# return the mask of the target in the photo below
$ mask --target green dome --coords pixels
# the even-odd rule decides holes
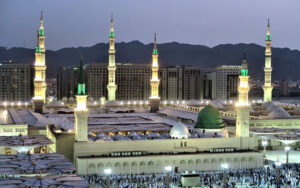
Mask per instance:
[[[221,115],[219,111],[214,107],[211,105],[209,105],[204,108],[198,113],[197,124],[196,122],[195,128],[202,129],[219,129],[224,128]]]

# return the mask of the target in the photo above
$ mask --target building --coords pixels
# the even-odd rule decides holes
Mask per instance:
[[[109,101],[113,101],[116,100],[116,94],[117,86],[115,80],[116,82],[116,71],[115,54],[116,50],[115,49],[115,34],[113,25],[114,23],[113,19],[113,15],[111,15],[110,27],[111,25],[109,36],[109,51],[108,49],[109,55],[109,63],[107,68],[108,70],[108,82],[107,87],[108,93],[108,97],[107,97]]]
[[[130,64],[119,64],[116,72],[117,86],[118,84],[117,96],[116,96],[118,100],[148,100],[150,96],[151,90],[150,80],[151,78],[151,65],[145,64],[136,64],[138,65]]]
[[[225,65],[216,68],[216,89],[217,87],[216,93],[216,97],[217,99],[230,100],[236,100],[238,95],[238,89],[237,91],[238,85],[238,78],[240,74],[241,66],[236,66],[232,65],[232,66]]]
[[[75,79],[74,80],[73,73],[73,67],[60,67],[58,71],[57,78],[57,82],[56,87],[57,93],[56,97],[60,100],[64,97],[70,98],[68,97],[74,96],[74,86],[73,88],[74,83],[73,83]]]
[[[87,75],[86,84],[89,96],[93,97],[95,100],[99,100],[102,97],[106,97],[107,99],[108,92],[107,88],[108,80],[108,74],[107,65],[104,63],[92,63],[88,65],[87,65],[86,69],[87,71]]]
[[[162,100],[179,100],[183,98],[183,87],[182,89],[183,82],[182,67],[177,66],[175,67],[160,67],[159,72],[160,83],[159,90],[159,96],[160,96]]]
[[[183,71],[182,76],[183,74],[183,83],[181,87],[182,87],[183,91],[183,100],[200,99],[201,97],[201,69],[197,67],[184,67],[182,71]],[[179,84],[179,88],[180,90],[180,86]]]
[[[239,78],[238,95],[238,101],[235,108],[236,114],[236,137],[241,138],[248,138],[250,134],[249,133],[249,128],[250,112],[251,108],[249,103],[248,100],[248,94],[250,89],[249,84],[248,66],[246,60],[246,54],[244,54],[244,58],[242,64],[242,66]]]
[[[160,67],[158,73],[160,81],[159,88],[159,95],[162,100],[179,100],[200,99],[202,94],[201,87],[201,83],[202,79],[201,74],[201,68],[197,67],[189,67],[179,66],[173,67]],[[118,89],[116,91],[116,96],[117,100],[148,100],[150,96],[151,90],[150,80],[151,78],[151,64],[141,64],[117,63],[116,74],[116,85],[118,85]],[[108,94],[107,86],[108,80],[108,74],[107,65],[104,63],[92,63],[85,66],[84,68],[86,83],[88,95],[98,101],[102,96],[107,98]],[[73,97],[77,90],[77,86],[76,67],[61,67],[58,72],[57,77],[57,97],[60,101],[64,97]]]
[[[66,98],[75,97],[75,95],[78,89],[77,87],[78,85],[78,81],[79,67],[77,66],[71,66],[67,67],[60,67],[58,71],[57,78],[56,87],[57,93],[56,97],[60,100],[66,97]],[[89,80],[88,79],[89,74],[85,74],[84,73],[85,80]],[[83,66],[83,72],[85,73],[86,69],[86,66]],[[95,85],[95,88],[97,88],[97,85]],[[89,87],[92,88],[94,88],[94,86]],[[88,87],[86,89],[88,92]]]
[[[10,62],[1,62],[0,65],[0,101],[29,101],[32,99],[33,95],[33,76],[34,72],[33,70],[33,66],[29,64],[25,64]]]
[[[149,81],[151,77],[151,69],[150,65],[142,64],[121,64],[119,62],[116,71],[116,84],[118,85],[118,89],[116,91],[116,98],[119,100],[147,100],[150,95],[150,83]],[[108,72],[106,64],[102,63],[92,63],[87,66],[87,84],[88,92],[89,96],[94,98],[95,100],[99,100],[102,96],[107,98],[108,94],[106,87],[108,80]]]
[[[151,93],[149,98],[150,104],[151,112],[157,112],[159,109],[160,100],[159,91],[159,84],[160,82],[158,73],[159,69],[158,60],[158,52],[156,40],[156,33],[154,36],[154,46],[152,54],[152,72],[151,70],[152,76],[150,81],[151,89]]]
[[[81,175],[95,175],[106,176],[109,181],[109,174],[116,175],[158,174],[167,173],[165,167],[170,167],[174,172],[199,171],[220,171],[225,162],[230,169],[248,169],[263,168],[266,146],[261,140],[267,141],[271,149],[282,149],[284,143],[288,147],[297,147],[296,143],[300,138],[299,123],[300,106],[281,103],[266,103],[258,102],[248,103],[249,85],[248,68],[245,55],[241,66],[224,66],[213,69],[207,69],[203,71],[197,67],[158,67],[158,53],[155,40],[153,52],[153,65],[115,64],[113,19],[111,23],[109,58],[109,67],[104,64],[91,64],[83,67],[82,57],[79,66],[61,69],[58,81],[59,97],[71,97],[76,96],[76,102],[70,100],[66,103],[54,100],[44,106],[45,93],[44,82],[46,68],[44,58],[44,32],[41,19],[41,25],[36,53],[34,88],[34,100],[36,113],[25,106],[11,109],[8,105],[0,104],[0,166],[6,166],[4,177],[0,179],[0,184],[19,186],[31,178],[31,182],[46,182],[50,187],[52,183],[58,186],[64,184],[86,187],[79,177],[72,175],[75,171]],[[147,100],[151,99],[180,100],[189,100],[166,103],[161,103],[160,110],[153,114],[152,103],[125,103],[120,100]],[[87,100],[88,95],[97,100],[101,97],[108,97],[108,102],[99,104]],[[220,100],[211,100],[201,101],[200,98],[237,99],[237,103]],[[266,78],[270,79],[270,67],[266,67]],[[269,92],[270,86],[266,85],[266,80],[264,90]],[[226,123],[230,121],[234,122],[232,127]],[[268,34],[266,42],[270,44],[270,38]],[[0,76],[5,77],[6,68]],[[266,64],[270,64],[270,59],[266,59]],[[47,113],[43,115],[43,107]],[[65,157],[74,163],[72,165]],[[264,152],[260,151],[263,145]]]
[[[268,20],[267,29],[267,33],[265,43],[266,41],[265,58],[265,66],[264,70],[265,74],[265,82],[263,86],[264,94],[264,102],[272,102],[272,92],[273,88],[272,83],[272,74],[271,56],[271,42],[270,27],[269,18]]]
[[[288,96],[289,95],[288,91],[288,87],[289,83],[287,80],[281,80],[279,84],[279,95],[282,96]]]
[[[201,68],[197,67],[190,67],[178,66],[174,67],[170,66],[171,67],[161,67],[159,70],[159,77],[161,81],[161,82],[159,90],[160,96],[162,100],[184,100],[197,99],[201,99],[201,85],[202,87],[201,78]]]
[[[201,94],[202,94],[201,98],[206,99],[216,99],[216,89],[217,91],[216,84],[216,69],[212,68],[204,68],[200,70],[202,71],[201,72],[202,81],[201,85],[202,85],[201,91],[202,90]]]
[[[51,97],[55,97],[57,96],[56,87],[57,85],[56,80],[58,80],[54,78],[52,79],[47,79],[46,82],[47,85],[46,96]]]
[[[37,39],[37,44],[35,52],[35,60],[34,67],[35,71],[34,84],[34,96],[33,98],[35,111],[38,112],[42,112],[43,110],[43,105],[46,101],[46,91],[47,87],[46,82],[46,66],[45,51],[46,53],[45,46],[45,36],[43,15],[41,11],[40,26],[39,30],[38,28]]]

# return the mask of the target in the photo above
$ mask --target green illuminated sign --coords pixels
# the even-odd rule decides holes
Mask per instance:
[[[38,45],[36,48],[36,53],[40,53],[41,51],[41,49]]]
[[[80,84],[79,82],[78,87],[78,93],[77,91],[78,95],[85,95],[85,84]]]
[[[115,36],[114,32],[112,30],[109,35],[110,38],[114,38]]]
[[[80,96],[81,92],[81,84],[78,84],[78,92],[77,92]]]
[[[248,69],[241,69],[241,75],[244,76],[248,76]]]
[[[39,36],[44,36],[44,31],[45,30],[41,29],[39,31]]]

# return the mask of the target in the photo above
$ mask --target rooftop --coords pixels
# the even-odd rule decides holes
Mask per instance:
[[[278,140],[284,142],[293,142],[300,141],[300,129],[290,129],[272,128],[251,128],[250,131],[252,133],[263,138],[264,139],[269,139]]]
[[[137,131],[167,131],[171,129],[173,124],[177,121],[161,117],[156,114],[150,113],[130,113],[122,114],[118,113],[104,114],[106,113],[98,114],[93,114],[91,113],[88,118],[89,132],[101,133],[108,132],[115,132],[136,130]],[[52,123],[58,125],[62,128],[66,130],[74,130],[74,122],[75,118],[73,114],[49,114],[47,116]]]
[[[20,187],[24,186],[29,187],[76,187],[87,188],[89,187],[82,178],[76,175],[63,175],[59,176],[46,176],[22,177],[18,177],[0,178],[0,187]]]
[[[30,154],[8,155],[0,155],[0,174],[21,175],[40,174],[38,173],[47,174],[51,174],[55,175],[58,174],[64,174],[75,173],[76,169],[71,162],[70,162],[62,155],[55,153],[48,153],[46,154]]]
[[[54,143],[44,135],[30,136],[25,136],[19,135],[21,136],[0,136],[0,146],[12,147],[17,146],[44,146],[49,145]]]
[[[27,109],[17,110],[19,109],[9,109],[7,110],[0,110],[0,125],[29,125],[39,127],[44,127],[49,123],[51,124],[43,115],[39,114]]]

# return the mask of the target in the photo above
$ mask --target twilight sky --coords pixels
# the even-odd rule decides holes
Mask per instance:
[[[40,9],[44,11],[46,42],[46,48],[54,50],[67,47],[90,46],[100,42],[108,42],[109,22],[110,14],[114,13],[116,37],[116,42],[138,40],[144,43],[152,43],[154,31],[158,33],[158,43],[170,42],[174,41],[185,43],[206,45],[210,47],[226,43],[256,43],[264,46],[267,17],[271,19],[272,46],[281,47],[287,47],[293,49],[300,49],[300,0],[0,0],[0,46],[13,47],[21,47],[34,48],[36,43],[36,31],[39,26]]]

